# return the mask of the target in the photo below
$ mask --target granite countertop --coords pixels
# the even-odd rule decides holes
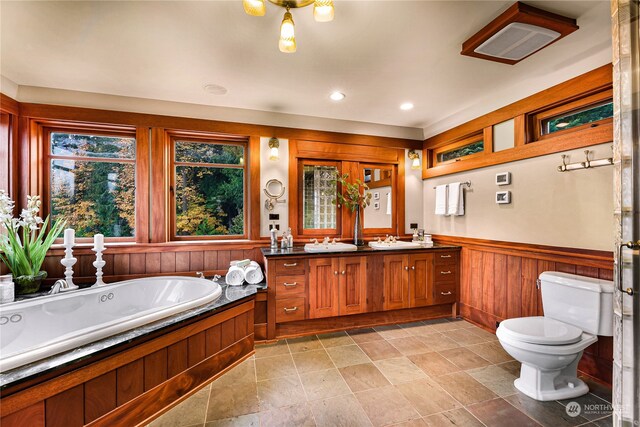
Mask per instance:
[[[433,247],[413,248],[390,250],[386,250],[374,249],[366,245],[360,247],[355,251],[340,251],[332,252],[312,253],[304,251],[304,246],[294,246],[293,248],[283,249],[278,248],[274,250],[270,248],[261,248],[262,254],[267,258],[271,257],[290,256],[299,256],[303,255],[312,256],[318,256],[322,257],[334,254],[357,254],[368,253],[387,254],[413,252],[453,249],[459,249],[461,246],[435,244]]]
[[[123,332],[112,336],[77,348],[66,352],[51,356],[33,363],[0,373],[0,391],[21,382],[42,374],[50,372],[84,360],[90,357],[112,349],[120,345],[124,345],[162,329],[191,320],[195,317],[202,316],[248,297],[255,295],[258,291],[267,287],[266,282],[255,285],[230,286],[225,283],[223,279],[218,280],[222,289],[222,294],[218,299],[202,306],[191,309],[128,331]]]

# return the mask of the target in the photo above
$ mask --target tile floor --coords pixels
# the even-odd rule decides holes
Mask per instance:
[[[595,426],[611,426],[611,415],[600,410],[584,411],[580,416],[572,417],[567,414],[565,401],[539,402],[518,393],[512,385],[519,371],[519,363],[510,358],[502,349],[495,336],[463,320],[438,319],[430,321],[357,330],[285,340],[256,347],[256,354],[153,422],[150,427],[215,426],[388,426],[547,426],[551,427],[584,425]],[[590,382],[591,394],[573,400],[593,408],[607,408],[611,391]]]

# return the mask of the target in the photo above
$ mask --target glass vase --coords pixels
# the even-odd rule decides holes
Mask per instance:
[[[364,246],[363,231],[361,215],[361,208],[358,204],[355,211],[354,232],[354,244],[357,246]]]
[[[47,277],[47,273],[45,271],[41,271],[35,275],[27,275],[19,276],[14,278],[15,290],[15,295],[21,295],[32,294],[38,292],[40,288],[42,281]]]

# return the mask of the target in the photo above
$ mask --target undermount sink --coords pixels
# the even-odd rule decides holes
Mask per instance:
[[[393,241],[395,242],[374,241],[376,242],[369,242],[369,246],[373,249],[380,250],[394,250],[415,249],[429,247],[431,247],[417,242]]]
[[[357,245],[337,242],[335,243],[327,243],[329,244],[320,243],[317,244],[313,243],[305,244],[304,249],[306,252],[315,253],[341,252],[352,251],[357,251]]]

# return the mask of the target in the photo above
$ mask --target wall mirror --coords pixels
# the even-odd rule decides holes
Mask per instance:
[[[268,199],[265,202],[265,208],[270,212],[274,210],[276,203],[286,203],[286,200],[278,200],[283,196],[285,192],[285,188],[283,184],[280,180],[276,179],[272,179],[267,181],[265,185],[264,192]]]
[[[396,229],[396,169],[395,165],[380,165],[360,164],[360,177],[369,187],[369,192],[372,192],[371,204],[364,209],[363,230],[365,234],[394,234]]]

